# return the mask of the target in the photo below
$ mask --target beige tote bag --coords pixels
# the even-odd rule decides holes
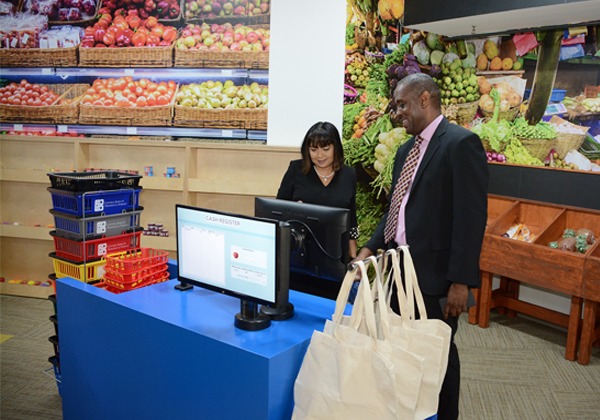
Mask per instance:
[[[415,411],[420,392],[424,359],[396,344],[388,332],[379,337],[372,294],[364,263],[358,262],[354,269],[347,272],[337,299],[335,312],[331,320],[327,320],[323,332],[315,331],[312,337],[294,386],[295,406],[292,419],[344,419],[415,419]],[[344,315],[350,290],[359,269],[361,274],[359,289],[351,315]],[[386,305],[382,304],[377,318],[388,319]]]
[[[422,384],[416,411],[417,417],[422,419],[430,417],[437,413],[439,394],[447,370],[449,348],[451,337],[451,327],[441,320],[427,318],[427,313],[414,266],[408,247],[402,246],[397,251],[393,249],[386,251],[386,256],[390,258],[391,263],[387,273],[387,280],[385,284],[385,301],[389,309],[392,285],[396,284],[396,291],[400,309],[400,315],[394,313],[390,310],[386,312],[390,325],[390,333],[393,341],[398,343],[404,348],[424,358],[424,367]],[[405,275],[403,280],[400,265],[400,258],[403,258]],[[416,320],[415,301],[421,318]],[[382,259],[382,270],[386,270],[385,260]]]

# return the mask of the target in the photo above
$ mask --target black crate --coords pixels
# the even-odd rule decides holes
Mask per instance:
[[[142,176],[124,172],[110,171],[91,171],[89,172],[64,172],[48,173],[52,188],[70,191],[75,191],[80,192],[87,191],[108,190],[124,188],[137,188],[140,180]]]

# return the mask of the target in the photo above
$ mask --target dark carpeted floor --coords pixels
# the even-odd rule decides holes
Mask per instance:
[[[564,359],[565,331],[523,318],[509,318],[492,313],[490,328],[484,329],[466,323],[466,314],[462,317],[457,339],[462,363],[461,420],[534,419],[580,420],[600,418],[600,349],[594,347],[590,364],[586,367]],[[4,420],[43,420],[62,419],[62,406],[49,357],[54,355],[54,345],[47,339],[55,333],[54,326],[48,319],[55,312],[52,303],[47,300],[0,295],[0,370],[1,376],[0,399],[0,418]]]

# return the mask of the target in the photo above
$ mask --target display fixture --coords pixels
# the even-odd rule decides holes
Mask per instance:
[[[0,142],[0,174],[1,190],[0,205],[2,217],[0,232],[1,271],[4,278],[44,279],[53,268],[49,258],[32,259],[30,264],[21,265],[22,255],[47,255],[55,250],[50,231],[61,229],[61,233],[79,233],[78,229],[96,232],[102,216],[89,217],[84,227],[76,217],[67,214],[55,215],[38,209],[51,207],[51,196],[48,192],[48,172],[62,173],[76,169],[95,168],[133,170],[143,175],[146,166],[153,166],[154,176],[145,176],[140,179],[140,202],[144,204],[144,210],[111,216],[105,227],[112,235],[120,233],[124,226],[135,225],[146,226],[150,223],[161,223],[168,232],[175,232],[174,207],[179,203],[248,215],[254,215],[254,196],[275,196],[280,178],[292,159],[299,158],[297,149],[250,143],[202,141],[160,141],[139,139],[132,135],[123,139],[95,138],[76,138],[3,136]],[[146,236],[142,238],[145,246],[169,251],[172,259],[176,257],[175,235],[166,237]],[[181,175],[178,179],[164,176],[170,166]],[[25,293],[34,288],[24,286]],[[47,156],[53,156],[51,164]]]
[[[589,348],[589,338],[595,329],[590,314],[583,328],[581,320],[583,301],[586,297],[591,302],[588,312],[593,310],[598,297],[594,290],[594,273],[593,268],[597,258],[600,241],[597,236],[600,231],[600,211],[504,197],[491,196],[489,200],[488,225],[484,238],[481,255],[482,286],[479,291],[478,308],[471,314],[470,321],[482,327],[488,327],[490,309],[501,308],[503,312],[524,314],[567,328],[566,359],[575,360],[577,356],[580,328],[588,343],[583,346],[585,359],[585,348]],[[519,284],[531,285],[570,296],[571,304],[569,316],[519,299]],[[492,292],[493,275],[501,276],[500,288]]]

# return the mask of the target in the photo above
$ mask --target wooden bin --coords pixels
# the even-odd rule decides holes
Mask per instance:
[[[25,49],[0,49],[0,61],[4,67],[76,67],[78,63],[77,52],[78,46],[64,48],[49,48],[45,49],[39,48]]]
[[[173,45],[169,46],[143,47],[103,48],[87,48],[79,47],[79,67],[173,67]]]
[[[587,365],[590,361],[592,344],[596,341],[600,339],[600,323],[598,314],[600,307],[600,238],[597,237],[595,246],[591,249],[584,262],[584,276],[582,290],[582,294],[585,301],[581,331],[581,337],[577,361],[583,365]]]
[[[483,242],[480,260],[481,271],[492,273],[509,278],[520,279],[543,287],[545,283],[541,274],[556,266],[556,256],[549,247],[537,247],[531,243],[508,238],[501,236],[516,224],[522,223],[527,226],[531,233],[538,239],[544,232],[558,217],[564,211],[561,207],[523,201],[519,201],[516,205],[511,207],[499,217],[488,229]],[[569,288],[563,288],[564,292]]]
[[[175,67],[182,67],[215,68],[234,68],[257,69],[269,69],[269,52],[258,51],[256,52],[232,51],[217,52],[194,50],[184,50],[176,48],[174,55]]]
[[[204,109],[175,105],[175,110],[174,125],[182,127],[211,128],[234,129],[267,130],[267,123],[268,109],[264,108],[246,109]]]
[[[80,104],[79,124],[104,125],[141,126],[171,126],[173,117],[173,106],[171,105],[130,108],[111,106],[109,107]]]
[[[55,92],[60,95],[53,105],[47,106],[0,105],[0,119],[7,122],[36,123],[65,124],[73,124],[78,122],[78,106],[82,95],[90,86],[86,84],[48,84],[43,86],[47,86]],[[59,104],[64,99],[70,99],[69,103]]]
[[[270,16],[270,12],[266,14],[255,15],[251,16],[235,16],[231,15],[227,16],[203,17],[185,18],[185,23],[201,24],[204,22],[209,24],[218,23],[216,24],[230,23],[234,25],[238,24],[242,24],[247,26],[269,24],[271,15]],[[183,7],[181,11],[184,11]]]
[[[486,227],[492,226],[496,220],[510,208],[517,205],[517,201],[511,198],[491,195],[488,195],[488,214]]]

